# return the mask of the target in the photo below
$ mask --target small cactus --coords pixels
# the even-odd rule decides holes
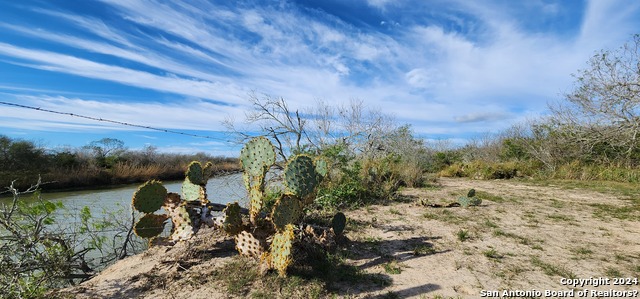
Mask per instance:
[[[470,199],[470,198],[462,196],[458,198],[458,202],[460,205],[461,206],[466,208],[467,207],[471,204]]]
[[[476,190],[471,188],[468,192],[466,197],[462,196],[458,198],[458,203],[463,207],[475,206],[479,206],[482,202],[483,201],[479,198],[475,198]]]
[[[333,230],[336,235],[341,235],[346,225],[346,216],[341,212],[337,212],[333,217],[331,222],[331,226]]]
[[[208,203],[205,186],[209,177],[204,171],[199,162],[195,161],[190,163],[185,174],[185,179],[182,185],[182,198],[177,193],[169,193],[159,181],[151,180],[142,185],[134,194],[132,200],[132,206],[137,210],[145,214],[135,225],[136,234],[145,238],[152,238],[161,234],[166,220],[171,219],[173,227],[170,239],[176,241],[188,239],[198,230],[201,223],[212,223],[213,217],[209,213],[207,206]],[[163,207],[167,214],[159,215],[154,215],[153,213]],[[207,168],[211,168],[212,163],[207,163]]]
[[[210,162],[204,165],[196,161],[190,163],[185,173],[185,179],[181,188],[181,195],[167,192],[166,188],[158,181],[150,181],[141,186],[134,194],[132,204],[135,209],[146,214],[134,225],[135,234],[145,238],[154,238],[162,233],[167,220],[171,219],[173,228],[169,239],[173,241],[185,240],[194,235],[203,223],[222,230],[234,237],[237,251],[242,255],[260,259],[260,274],[272,268],[277,270],[280,276],[286,276],[287,269],[293,261],[293,251],[296,247],[296,256],[300,258],[301,248],[308,246],[317,246],[328,251],[335,249],[337,235],[342,234],[346,225],[346,216],[342,213],[337,213],[332,219],[331,228],[306,226],[296,224],[302,217],[305,204],[313,202],[317,187],[321,180],[328,175],[329,169],[326,159],[321,157],[312,158],[304,154],[291,157],[285,167],[283,173],[285,191],[273,206],[271,213],[264,216],[259,213],[263,206],[266,173],[276,160],[275,148],[267,138],[257,137],[246,143],[240,154],[240,162],[243,169],[242,180],[247,190],[250,202],[249,213],[250,223],[244,223],[241,213],[241,208],[237,202],[227,204],[223,211],[223,216],[213,217],[210,213],[214,206],[207,199],[206,184],[213,171],[213,166]],[[163,208],[166,214],[153,214]]]

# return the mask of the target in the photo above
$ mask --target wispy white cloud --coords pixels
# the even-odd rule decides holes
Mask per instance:
[[[151,136],[140,134],[138,134],[134,135],[140,137],[153,140],[157,140],[159,138],[157,137]]]
[[[239,102],[237,97],[245,93],[242,89],[231,85],[208,81],[182,78],[173,75],[161,76],[146,72],[105,64],[48,51],[36,50],[19,47],[4,43],[0,43],[0,54],[27,61],[26,65],[39,69],[76,75],[91,78],[112,81],[127,85],[197,97],[232,102]]]
[[[33,11],[43,14],[66,20],[85,30],[105,39],[120,44],[135,47],[135,44],[129,41],[128,37],[124,34],[113,29],[113,27],[108,25],[102,20],[96,18],[92,18],[79,15],[70,14],[58,11],[49,10],[40,8],[32,8]]]
[[[454,121],[462,123],[471,123],[491,121],[503,121],[510,118],[509,114],[502,112],[480,112],[476,113],[472,113],[464,115],[454,117]]]
[[[589,1],[585,12],[577,12],[578,26],[575,34],[560,34],[548,29],[531,30],[521,16],[533,11],[542,18],[553,18],[572,8],[561,2],[533,1],[506,5],[499,1],[435,1],[427,5],[418,1],[368,0],[362,9],[373,8],[383,18],[373,23],[397,21],[400,11],[414,10],[421,13],[421,18],[409,19],[383,30],[360,28],[326,11],[318,10],[309,13],[294,3],[286,2],[257,5],[228,5],[206,1],[180,2],[106,0],[102,2],[123,26],[119,27],[106,20],[53,10],[33,9],[38,13],[59,19],[88,34],[79,35],[6,23],[0,24],[3,28],[33,39],[45,40],[89,53],[97,53],[121,59],[117,61],[91,55],[71,55],[55,49],[43,49],[0,41],[0,53],[14,64],[174,94],[186,100],[148,103],[131,101],[125,103],[93,97],[55,97],[55,92],[42,92],[48,96],[18,99],[53,108],[72,107],[78,114],[99,111],[112,118],[135,119],[147,125],[185,129],[222,130],[219,121],[230,115],[240,119],[246,107],[244,100],[248,90],[285,97],[294,109],[308,106],[319,98],[336,105],[351,98],[361,98],[370,107],[377,107],[404,122],[413,124],[417,132],[427,134],[462,134],[503,129],[510,124],[504,118],[516,120],[527,114],[536,114],[546,109],[546,103],[557,99],[571,86],[572,76],[597,49],[617,47],[639,28],[640,3],[632,1]],[[50,118],[53,128],[72,129],[58,122],[63,119]],[[234,104],[226,107],[199,100],[208,99]],[[428,19],[436,11],[446,22]],[[134,62],[145,66],[137,68],[128,62]],[[78,122],[79,128],[88,124]]]

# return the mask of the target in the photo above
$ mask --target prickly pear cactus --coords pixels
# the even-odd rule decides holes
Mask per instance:
[[[189,165],[185,174],[185,177],[192,183],[198,185],[202,185],[205,183],[205,179],[204,175],[203,168],[200,162],[196,161],[192,161]]]
[[[152,180],[140,186],[133,196],[132,203],[133,207],[137,210],[144,213],[152,213],[160,209],[164,202],[167,195],[167,191],[160,181]]]
[[[224,220],[222,224],[222,229],[230,235],[236,235],[242,231],[243,227],[242,217],[240,212],[241,208],[237,202],[232,203],[228,203],[226,207],[223,212],[225,215]]]
[[[203,173],[205,180],[212,177],[213,175],[214,170],[213,163],[209,162],[207,162],[203,168]],[[206,180],[205,183],[206,185]]]
[[[295,156],[289,160],[284,170],[284,181],[286,188],[286,192],[287,192],[301,198],[305,197],[313,192],[318,184],[319,177],[316,172],[315,166],[310,156],[302,154]]]
[[[244,171],[243,176],[244,184],[248,191],[250,202],[249,214],[251,223],[255,224],[257,216],[262,208],[266,174],[269,169],[275,162],[276,157],[275,153],[275,149],[271,142],[266,137],[256,137],[246,143],[241,151],[240,158],[241,165]]]
[[[329,168],[328,164],[327,159],[321,156],[317,156],[314,160],[315,169],[317,174],[322,178],[326,177],[328,173]]]
[[[161,234],[164,230],[165,222],[169,217],[166,215],[146,214],[135,224],[134,229],[135,234],[143,238],[152,238],[157,236]]]
[[[219,210],[218,205],[213,205],[207,200],[206,184],[213,171],[213,166],[210,162],[203,166],[198,161],[189,164],[181,190],[182,197],[175,193],[170,193],[157,181],[150,181],[141,186],[133,196],[132,203],[135,209],[146,214],[136,224],[134,230],[141,237],[152,238],[161,234],[167,221],[171,219],[173,227],[170,239],[174,241],[186,240],[195,234],[203,223],[220,229],[235,237],[236,248],[241,255],[260,258],[261,273],[269,269],[276,269],[280,276],[285,276],[287,269],[293,261],[293,253],[294,248],[298,259],[306,247],[328,251],[336,245],[336,234],[342,234],[346,223],[346,217],[341,213],[336,214],[332,221],[331,228],[309,225],[305,231],[304,224],[294,226],[303,216],[304,202],[313,201],[316,188],[322,178],[328,174],[328,165],[324,158],[313,159],[307,155],[297,155],[291,158],[283,170],[285,192],[275,203],[269,215],[259,215],[263,205],[266,173],[276,160],[275,149],[269,140],[263,137],[257,137],[247,142],[241,151],[240,162],[243,169],[243,182],[248,191],[250,202],[249,213],[250,223],[243,223],[240,206],[237,202],[227,204],[223,211],[224,216],[214,217],[210,214],[210,210]],[[161,208],[166,212],[161,215],[153,214]]]
[[[263,242],[257,238],[251,233],[246,231],[243,231],[238,234],[235,237],[236,244],[236,248],[239,253],[244,256],[253,257],[260,257],[265,252]]]
[[[332,219],[331,224],[331,226],[333,230],[336,235],[341,235],[346,225],[346,216],[341,212],[337,212]]]
[[[475,206],[479,206],[482,202],[483,201],[479,198],[475,197],[476,192],[475,189],[470,189],[468,192],[466,197],[462,196],[463,197],[459,197],[458,202],[462,207]]]
[[[465,208],[470,206],[471,203],[470,198],[462,196],[458,198],[458,204],[459,202],[460,206],[465,207]]]
[[[292,260],[292,254],[293,242],[295,238],[294,231],[294,227],[292,224],[288,224],[282,231],[275,234],[272,241],[270,253],[271,261],[270,266],[276,269],[281,277],[285,277],[287,268],[291,264]]]
[[[274,164],[276,159],[275,150],[271,142],[266,138],[261,136],[252,139],[248,142],[245,145],[241,151],[240,158],[241,165],[245,172],[246,172],[251,176],[264,176],[270,166]]]
[[[151,180],[142,185],[133,195],[132,206],[137,210],[146,214],[135,224],[135,233],[144,238],[152,238],[161,234],[166,220],[171,219],[173,226],[170,239],[174,241],[184,240],[189,238],[196,233],[202,223],[213,223],[213,216],[209,214],[208,203],[205,186],[209,177],[208,173],[213,164],[208,163],[204,170],[199,162],[195,161],[190,163],[185,174],[185,179],[182,185],[182,192],[184,199],[175,193],[169,193],[159,181]],[[163,215],[154,215],[161,207],[167,212]]]
[[[195,184],[191,182],[187,179],[186,178],[183,182],[181,189],[182,193],[183,199],[187,201],[197,201],[202,199],[205,198],[206,194],[203,187],[199,185]]]
[[[164,228],[165,222],[168,218],[166,215],[155,215],[153,213],[159,210],[164,204],[169,194],[164,186],[159,181],[151,180],[140,186],[133,196],[132,201],[132,205],[136,210],[145,214],[134,226],[134,232],[139,236],[145,238],[152,238],[161,234]]]
[[[282,195],[273,206],[273,209],[271,214],[272,222],[276,230],[280,231],[284,229],[286,225],[296,222],[302,214],[302,205],[299,199],[289,195]]]
[[[172,221],[173,226],[172,231],[170,238],[173,241],[177,241],[186,240],[193,236],[195,232],[194,226],[193,225],[195,216],[189,213],[190,209],[188,209],[185,202],[181,202],[178,206],[172,209],[168,209],[167,211]]]
[[[183,196],[186,201],[200,201],[204,204],[208,203],[206,191],[206,184],[208,180],[209,176],[205,174],[205,172],[200,162],[196,161],[192,161],[189,165],[185,174],[185,179],[182,185],[182,189],[181,189]],[[211,168],[211,162],[207,163],[208,168]],[[211,172],[208,169],[207,172]]]

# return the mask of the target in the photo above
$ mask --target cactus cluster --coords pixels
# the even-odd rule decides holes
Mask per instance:
[[[207,163],[203,168],[200,162],[195,161],[190,163],[185,174],[185,179],[182,185],[182,197],[178,194],[168,192],[161,182],[154,180],[149,181],[139,187],[133,196],[132,205],[136,210],[145,214],[134,226],[134,230],[137,235],[144,238],[155,238],[162,233],[167,220],[171,219],[173,226],[170,240],[175,241],[187,239],[196,233],[202,221],[211,221],[207,207],[208,203],[205,185],[211,173],[212,163]],[[167,214],[157,214],[162,208]]]
[[[266,217],[268,222],[258,223],[257,218],[260,210],[263,206],[264,194],[264,177],[269,167],[275,163],[275,149],[269,140],[263,137],[251,139],[242,149],[240,159],[244,172],[243,179],[249,193],[250,201],[250,224],[247,229],[235,235],[236,247],[241,254],[255,257],[260,256],[261,264],[261,269],[276,269],[281,276],[286,275],[286,270],[293,260],[294,245],[301,238],[296,236],[303,233],[296,224],[302,217],[305,206],[313,202],[315,192],[320,182],[328,174],[328,164],[324,158],[313,158],[308,155],[303,154],[292,156],[284,167],[283,174],[284,192],[277,200],[271,211]],[[336,228],[341,233],[344,226],[340,227],[338,220]]]
[[[276,159],[274,146],[267,138],[258,137],[247,142],[241,151],[239,160],[243,170],[242,178],[249,196],[249,221],[243,221],[242,209],[237,202],[227,204],[225,208],[219,207],[217,211],[222,210],[223,216],[213,218],[205,186],[210,175],[212,164],[208,163],[203,167],[198,161],[189,164],[181,190],[182,196],[175,193],[169,193],[159,181],[152,180],[141,186],[133,197],[132,204],[135,209],[145,214],[135,226],[136,235],[146,238],[154,238],[161,234],[168,219],[174,224],[170,238],[173,242],[187,239],[197,232],[202,223],[219,228],[235,239],[237,251],[242,255],[261,259],[260,266],[262,270],[274,269],[282,276],[286,275],[287,268],[294,260],[294,252],[298,243],[320,244],[325,248],[330,248],[326,244],[334,243],[335,237],[343,232],[347,219],[341,212],[335,215],[329,228],[305,225],[299,223],[303,216],[305,206],[314,201],[317,187],[323,178],[328,175],[329,165],[323,157],[314,158],[304,154],[293,156],[284,167],[283,175],[284,191],[268,213],[260,213],[264,205],[265,177]],[[163,208],[166,214],[155,214]]]
[[[479,198],[475,197],[475,193],[476,193],[475,189],[470,189],[466,196],[462,196],[458,198],[458,203],[463,207],[475,206],[479,206],[482,202],[483,201]]]

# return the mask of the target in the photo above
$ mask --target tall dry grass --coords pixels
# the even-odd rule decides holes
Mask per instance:
[[[156,163],[143,165],[138,163],[120,162],[116,163],[112,168],[108,169],[93,167],[81,167],[55,168],[42,172],[33,171],[16,173],[1,173],[0,178],[1,183],[5,186],[9,186],[13,180],[17,179],[14,186],[23,189],[36,182],[37,182],[39,174],[42,178],[43,183],[42,190],[77,189],[90,188],[121,184],[137,183],[146,181],[151,179],[170,180],[179,180],[184,179],[185,173],[188,163],[182,161],[171,163]],[[214,163],[214,174],[217,175],[236,172],[240,170],[239,163],[226,160],[221,160]]]
[[[609,181],[635,183],[640,182],[640,167],[632,167],[617,165],[591,165],[583,163],[579,161],[572,161],[574,162],[564,164],[558,167],[554,171],[546,173],[542,173],[543,176],[549,177],[555,179],[565,179],[591,181]]]

